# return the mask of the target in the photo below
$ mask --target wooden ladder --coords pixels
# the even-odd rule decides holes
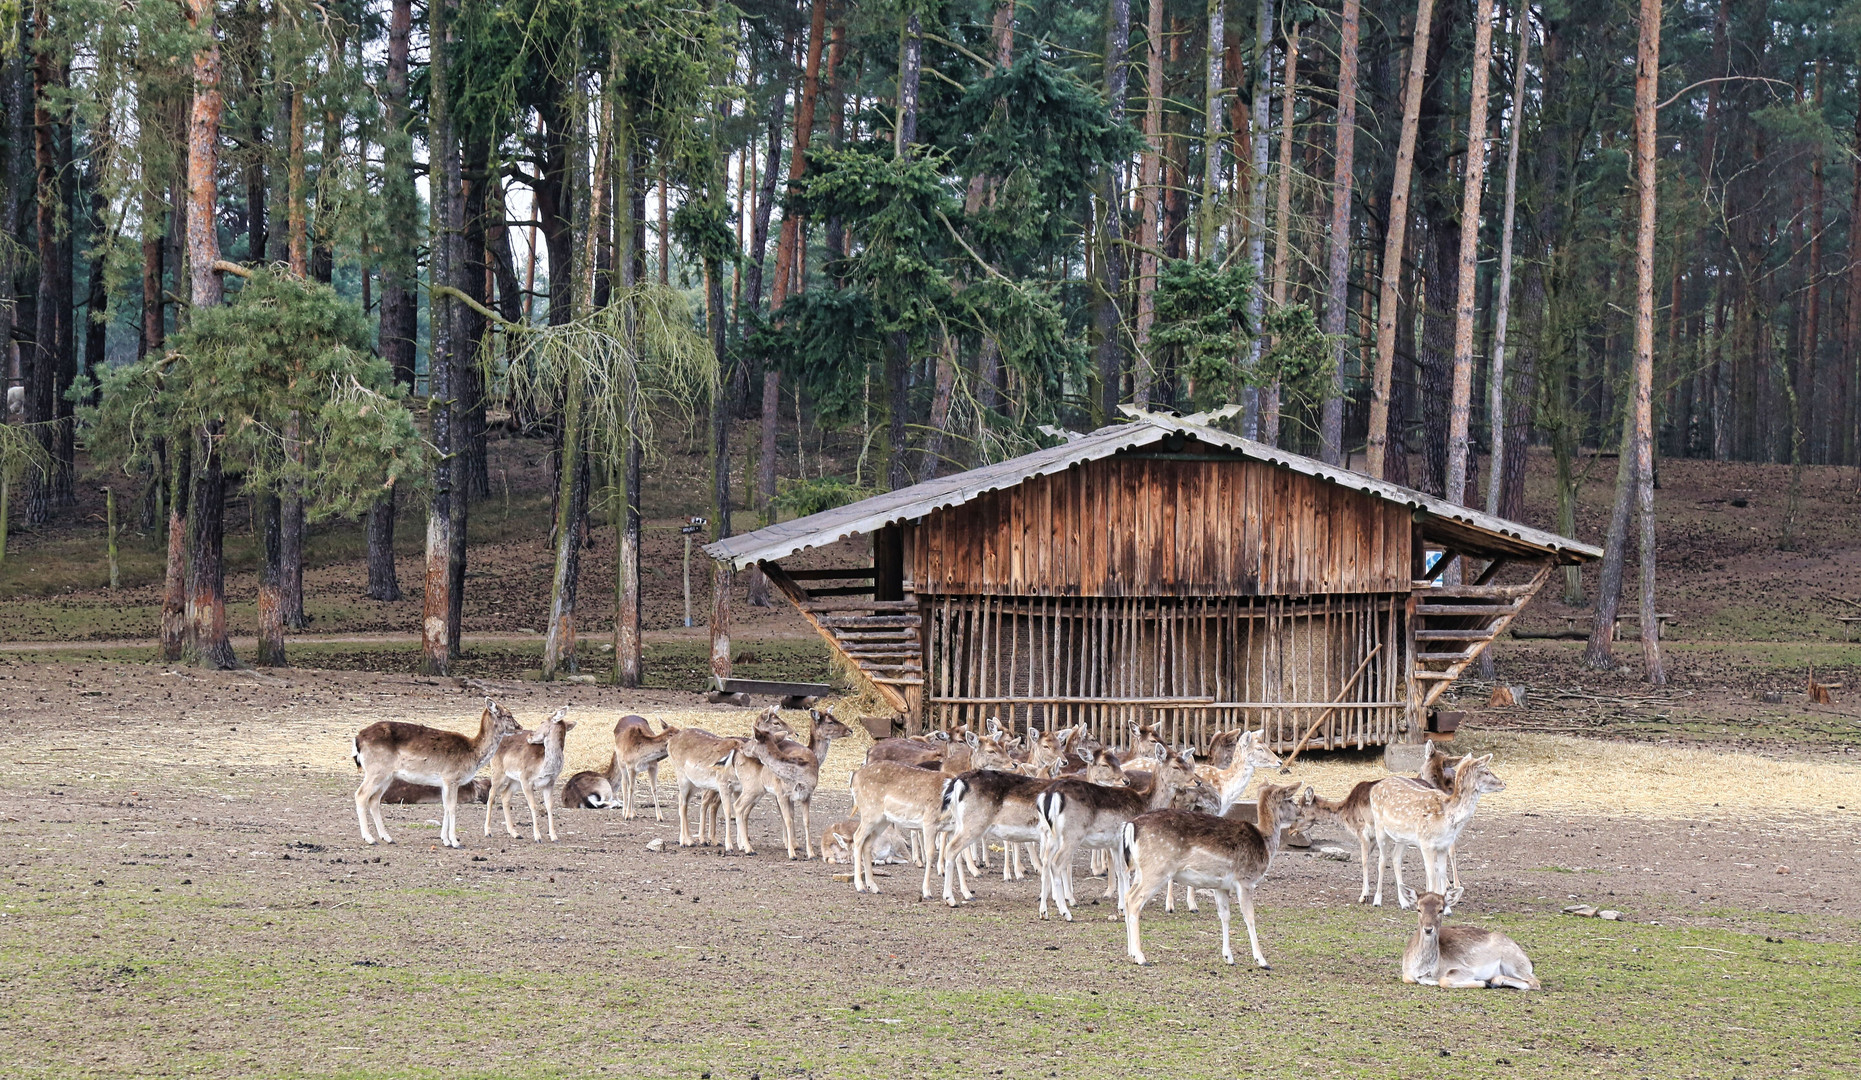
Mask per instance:
[[[871,587],[833,587],[811,591],[780,567],[765,562],[761,567],[772,585],[782,593],[835,651],[873,683],[883,697],[901,711],[906,711],[905,687],[923,685],[921,618],[916,600],[871,600]],[[808,571],[809,578],[830,579],[832,571]],[[871,578],[872,570],[848,571],[846,576]]]
[[[1423,581],[1414,582],[1413,678],[1426,686],[1421,708],[1430,708],[1453,682],[1501,635],[1535,594],[1552,571],[1549,562],[1527,583],[1519,585],[1440,585]]]

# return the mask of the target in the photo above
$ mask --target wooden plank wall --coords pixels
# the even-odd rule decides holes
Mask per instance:
[[[1016,730],[1086,723],[1100,741],[1120,746],[1128,741],[1132,724],[1162,721],[1169,740],[1205,748],[1214,733],[1236,727],[1263,730],[1274,747],[1289,750],[1370,656],[1363,673],[1313,737],[1312,747],[1377,746],[1392,741],[1405,710],[1407,592],[1364,596],[1321,596],[1298,600],[1271,597],[1111,598],[920,596],[926,659],[925,721],[945,729],[995,716]]]
[[[909,529],[913,577],[918,593],[1047,596],[1295,596],[1403,592],[1410,581],[1411,520],[1407,508],[1279,467],[1256,461],[1133,454],[1091,462],[933,513]]]

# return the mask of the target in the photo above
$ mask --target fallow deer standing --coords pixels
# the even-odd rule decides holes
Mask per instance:
[[[651,782],[656,821],[664,820],[657,789],[658,765],[665,760],[670,737],[679,729],[668,723],[658,735],[652,734],[650,722],[637,715],[627,715],[618,721],[614,729],[615,749],[606,768],[600,771],[581,771],[572,776],[565,787],[563,805],[590,808],[620,808],[623,818],[632,819],[637,812],[634,805],[638,774],[645,770]]]
[[[945,819],[942,804],[943,787],[950,778],[944,773],[889,761],[878,761],[863,766],[852,775],[849,786],[860,823],[853,840],[853,881],[856,891],[880,892],[871,872],[874,842],[879,831],[889,823],[907,834],[916,831],[923,835],[924,871],[920,898],[930,900],[929,880]]]
[[[552,842],[557,840],[553,817],[555,783],[561,771],[567,732],[577,725],[565,719],[568,706],[562,706],[535,732],[524,738],[506,738],[493,758],[490,769],[491,788],[486,802],[485,835],[491,835],[492,804],[502,795],[503,814],[508,834],[514,838],[519,835],[510,816],[510,798],[512,790],[521,790],[530,809],[533,840],[541,841],[535,797],[540,792],[548,822],[548,835]]]
[[[1112,867],[1119,896],[1126,888],[1126,871],[1121,852],[1117,848],[1123,825],[1141,813],[1169,806],[1180,786],[1195,781],[1192,753],[1174,754],[1158,744],[1154,780],[1146,790],[1135,787],[1108,787],[1073,778],[1057,779],[1035,798],[1039,815],[1041,883],[1040,912],[1045,919],[1050,898],[1066,920],[1072,920],[1069,904],[1073,898],[1071,876],[1073,857],[1079,849],[1113,847]]]
[[[687,728],[676,732],[668,742],[668,758],[678,785],[679,845],[685,847],[708,843],[715,837],[706,835],[712,812],[702,801],[713,798],[719,807],[733,806],[740,789],[735,764],[741,749],[739,742],[698,728]],[[701,796],[699,836],[695,841],[690,827],[689,804],[693,795]],[[730,826],[733,814],[723,813],[723,848],[730,851]],[[739,832],[739,842],[745,840]]]
[[[1021,877],[1018,854],[1022,844],[1040,842],[1039,816],[1035,804],[1036,797],[1052,782],[1044,777],[1031,777],[992,768],[967,772],[944,782],[940,806],[948,816],[950,831],[945,845],[943,897],[952,908],[959,904],[952,883],[952,873],[965,901],[974,898],[964,879],[961,860],[950,856],[977,842],[997,838],[1004,843],[1003,881],[1009,880],[1011,863],[1017,879]]]
[[[352,740],[352,756],[363,775],[354,798],[362,839],[371,846],[376,842],[368,824],[371,816],[382,843],[392,843],[381,817],[381,798],[395,779],[438,788],[443,808],[440,840],[443,846],[458,847],[456,820],[460,786],[470,781],[496,752],[503,738],[521,729],[514,716],[498,702],[486,697],[478,733],[473,737],[407,722],[381,721],[363,728]]]
[[[1412,889],[1399,890],[1399,900],[1418,909],[1418,925],[1405,950],[1402,965],[1403,982],[1447,988],[1478,988],[1501,987],[1529,990],[1541,989],[1529,958],[1519,946],[1504,934],[1471,926],[1443,926],[1442,917],[1451,900],[1431,891],[1417,898]]]
[[[1315,795],[1313,808],[1317,817],[1331,819],[1348,831],[1359,842],[1362,885],[1359,903],[1369,903],[1372,897],[1369,860],[1374,831],[1370,807],[1370,793],[1372,788],[1386,780],[1399,779],[1444,792],[1452,792],[1453,767],[1446,756],[1433,752],[1433,743],[1426,743],[1424,751],[1424,764],[1421,774],[1413,778],[1389,778],[1361,781],[1354,785],[1343,799],[1334,800]],[[1449,851],[1450,867],[1457,882],[1457,864],[1451,847]]]
[[[809,859],[814,857],[811,823],[811,799],[818,786],[820,767],[833,741],[850,734],[850,729],[828,712],[810,710],[811,726],[809,743],[805,745],[786,737],[772,726],[759,723],[753,737],[744,743],[745,755],[760,762],[765,774],[761,781],[764,786],[773,788],[783,825],[785,842],[790,860],[796,858],[794,811],[800,810],[804,851]],[[742,799],[752,798],[746,781]]]
[[[1222,958],[1229,964],[1235,963],[1230,942],[1230,899],[1238,900],[1258,967],[1270,967],[1259,947],[1252,896],[1268,870],[1285,831],[1302,821],[1303,807],[1295,785],[1264,785],[1258,798],[1258,823],[1172,809],[1159,810],[1133,818],[1122,830],[1122,854],[1130,866],[1131,882],[1124,896],[1128,954],[1136,964],[1147,964],[1141,945],[1140,919],[1143,906],[1170,880],[1179,880],[1191,889],[1200,888],[1213,892],[1222,929]]]
[[[1370,789],[1369,802],[1372,824],[1376,834],[1378,855],[1377,884],[1373,905],[1381,906],[1383,869],[1386,846],[1394,846],[1394,874],[1399,903],[1403,903],[1401,845],[1416,845],[1423,861],[1427,892],[1446,893],[1449,888],[1448,852],[1471,819],[1481,795],[1503,791],[1506,785],[1490,770],[1491,753],[1477,758],[1467,754],[1455,764],[1453,790],[1446,794],[1405,778],[1389,778],[1378,782]],[[1450,912],[1452,899],[1446,901]]]

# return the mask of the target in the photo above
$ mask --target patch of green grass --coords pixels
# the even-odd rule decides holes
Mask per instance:
[[[1123,925],[1098,919],[1035,925],[989,913],[950,912],[948,932],[977,939],[974,960],[945,972],[914,970],[906,941],[881,943],[901,963],[875,962],[871,946],[837,942],[829,916],[815,965],[799,970],[742,942],[729,958],[667,949],[662,937],[597,918],[559,924],[586,944],[588,960],[565,971],[560,955],[471,947],[476,922],[533,922],[493,886],[387,889],[334,909],[258,893],[228,907],[182,893],[106,892],[87,904],[15,894],[0,927],[0,976],[9,990],[0,1058],[18,1078],[196,1073],[328,1077],[763,1076],[1045,1077],[1207,1076],[1486,1077],[1500,1070],[1544,1076],[1849,1076],[1861,1063],[1861,964],[1850,947],[1524,913],[1481,918],[1525,945],[1546,987],[1542,993],[1447,991],[1401,985],[1396,966],[1411,918],[1363,908],[1261,907],[1258,919],[1273,971],[1248,966],[1244,928],[1236,915],[1238,967],[1222,965],[1212,917],[1150,914],[1143,928],[1154,968],[1137,969],[1123,959]]]

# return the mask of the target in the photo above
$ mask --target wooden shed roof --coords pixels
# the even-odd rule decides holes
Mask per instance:
[[[987,493],[1133,449],[1152,447],[1174,436],[1188,436],[1202,443],[1408,506],[1416,513],[1426,538],[1465,553],[1489,557],[1538,558],[1550,556],[1567,563],[1600,559],[1603,553],[1598,547],[1451,503],[1446,500],[1227,433],[1188,419],[1147,412],[1052,447],[976,469],[941,477],[802,518],[781,522],[704,546],[704,552],[739,569],[898,523],[922,518],[939,509],[961,505]]]

